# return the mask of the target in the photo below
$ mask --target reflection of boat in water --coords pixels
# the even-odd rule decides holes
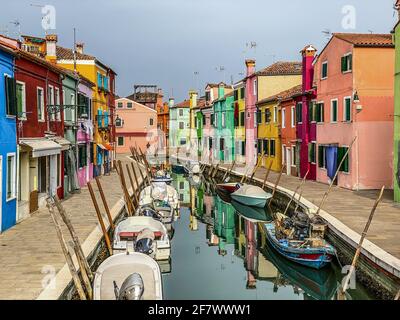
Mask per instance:
[[[309,296],[318,300],[330,300],[335,294],[337,286],[335,274],[332,268],[325,268],[317,271],[288,261],[277,253],[267,241],[265,246],[259,249],[262,254],[275,265],[283,277],[287,279],[291,284],[300,288]]]
[[[184,165],[173,164],[172,166],[171,164],[172,172],[178,174],[183,174],[185,173],[185,169]]]
[[[263,208],[246,206],[234,200],[231,203],[237,212],[247,220],[248,220],[253,223],[270,221],[271,217],[269,213]]]
[[[220,199],[222,199],[224,202],[229,203],[232,201],[231,195],[230,194],[219,189],[216,189],[216,193]]]

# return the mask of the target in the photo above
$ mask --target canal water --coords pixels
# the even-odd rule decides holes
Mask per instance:
[[[256,299],[265,300],[282,299],[289,300],[336,299],[337,288],[343,277],[340,266],[336,262],[320,271],[301,266],[291,262],[282,257],[269,247],[264,234],[260,231],[258,223],[247,219],[237,212],[231,203],[223,201],[213,190],[213,186],[203,179],[196,181],[183,175],[174,175],[173,185],[179,193],[181,204],[180,216],[174,224],[175,232],[172,241],[171,263],[169,272],[163,274],[163,282],[164,296],[166,300],[177,299]],[[355,288],[348,291],[347,299],[372,299],[361,284],[356,283]]]

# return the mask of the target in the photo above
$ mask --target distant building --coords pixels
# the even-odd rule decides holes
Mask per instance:
[[[146,154],[147,150],[153,145],[155,137],[157,139],[157,112],[153,109],[127,98],[120,98],[115,101],[116,107],[116,137],[117,145],[116,150],[118,154],[130,153],[130,147],[136,147],[141,149]]]
[[[170,129],[169,133],[170,149],[177,149],[173,151],[178,151],[178,149],[186,150],[190,142],[190,101],[185,99],[182,103],[174,104],[174,99],[170,99],[169,111],[170,113]]]
[[[163,105],[163,97],[162,90],[155,85],[134,85],[134,93],[126,97],[127,99],[135,101],[152,109],[155,110]]]
[[[160,141],[160,147],[163,148],[168,148],[165,150],[168,150],[169,142],[169,124],[170,126],[169,119],[169,106],[167,102],[165,102],[161,105],[157,106],[157,127],[159,130],[159,137],[162,133],[163,134],[162,141]]]

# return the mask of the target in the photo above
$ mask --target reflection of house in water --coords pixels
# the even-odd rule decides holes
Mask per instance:
[[[217,196],[215,199],[214,224],[214,232],[219,238],[219,248],[218,253],[223,256],[227,254],[226,245],[233,244],[235,243],[235,210],[232,205],[223,201]]]
[[[175,175],[175,174],[172,176],[173,180],[172,185],[177,191],[179,195],[179,199],[181,203],[181,206],[186,206],[190,205],[190,186],[189,182],[185,176],[181,175]]]

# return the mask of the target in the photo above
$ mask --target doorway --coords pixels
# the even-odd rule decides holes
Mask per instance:
[[[292,163],[291,154],[291,148],[285,148],[286,150],[286,174],[289,175],[291,174],[291,167]]]
[[[39,193],[47,193],[47,157],[42,157],[38,158],[38,169],[39,183],[38,185]]]

